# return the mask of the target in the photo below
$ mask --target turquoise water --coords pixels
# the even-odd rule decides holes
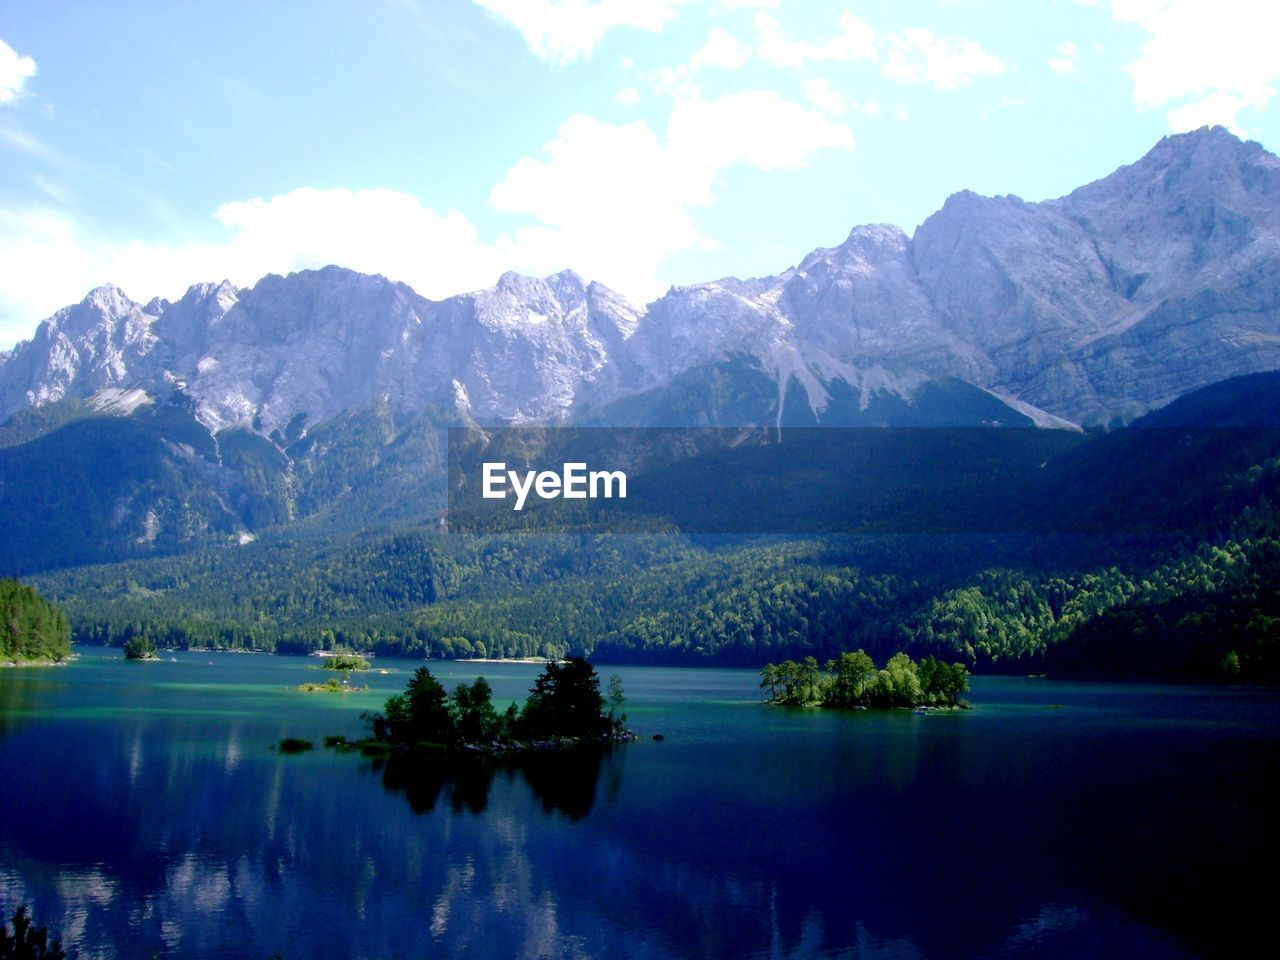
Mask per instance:
[[[186,652],[154,664],[125,663],[115,651],[88,650],[70,667],[0,671],[0,906],[25,903],[83,957],[628,957],[822,958],[1236,956],[1269,932],[1272,888],[1262,880],[1276,863],[1280,697],[1275,691],[977,678],[970,712],[946,714],[797,711],[763,707],[754,671],[603,667],[622,676],[632,726],[647,737],[593,762],[552,757],[526,769],[402,770],[320,748],[325,734],[361,735],[360,714],[402,688],[417,663],[380,660],[356,681],[371,690],[342,696],[298,693],[295,684],[327,678],[314,659]],[[484,673],[499,699],[522,699],[539,667],[531,664],[434,663],[447,687]],[[271,748],[285,735],[316,740],[313,752],[284,757]]]

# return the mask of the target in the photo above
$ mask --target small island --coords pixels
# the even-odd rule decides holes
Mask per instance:
[[[370,669],[371,665],[369,660],[351,653],[335,653],[326,657],[322,668],[329,670],[345,671],[365,671]]]
[[[154,661],[159,659],[156,646],[150,639],[143,635],[138,635],[128,639],[124,644],[124,655],[126,660],[147,661]]]
[[[296,689],[302,692],[337,693],[349,693],[360,692],[365,688],[348,684],[345,678],[341,681],[335,678],[331,678],[322,683],[308,682],[298,685]]]
[[[342,737],[327,737],[325,745],[341,749],[357,749],[366,754],[421,752],[501,755],[533,750],[559,749],[576,746],[604,746],[636,739],[625,727],[624,698],[619,677],[612,677],[604,696],[595,667],[582,657],[547,663],[522,708],[513,703],[500,715],[493,706],[491,686],[482,675],[470,684],[459,684],[450,695],[426,666],[418,667],[403,693],[387,699],[383,713],[365,715],[373,736],[353,743]]]
[[[841,654],[821,668],[812,655],[799,663],[790,660],[764,666],[760,686],[771,691],[767,703],[790,706],[812,706],[851,709],[936,708],[965,709],[969,705],[959,697],[968,690],[969,671],[960,663],[947,664],[929,655],[916,664],[905,652],[897,652],[879,669],[866,651],[860,650]]]

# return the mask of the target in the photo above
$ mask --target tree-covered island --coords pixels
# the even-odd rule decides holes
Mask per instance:
[[[124,645],[124,657],[129,660],[150,661],[159,659],[156,645],[144,635],[137,635],[126,641]]]
[[[968,690],[968,671],[962,663],[947,664],[930,656],[916,663],[904,652],[895,653],[879,670],[867,652],[860,650],[840,654],[821,669],[816,658],[810,656],[799,662],[786,660],[778,664],[767,664],[762,671],[761,687],[769,690],[768,703],[792,706],[817,706],[849,709],[862,708],[968,707],[959,697]]]
[[[342,671],[362,671],[369,670],[371,665],[369,660],[357,655],[348,653],[337,653],[326,657],[323,665],[323,669]]]
[[[635,735],[625,729],[624,699],[619,679],[611,678],[606,695],[601,693],[599,676],[591,663],[577,656],[561,662],[548,661],[522,707],[512,703],[500,714],[493,704],[491,687],[484,677],[458,685],[450,695],[426,665],[416,669],[404,692],[388,698],[382,713],[365,715],[373,736],[355,744],[341,738],[328,738],[330,746],[360,748],[365,752],[392,751],[453,751],[494,754],[584,745],[606,745],[633,740]]]

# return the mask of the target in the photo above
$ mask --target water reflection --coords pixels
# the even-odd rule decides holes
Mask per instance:
[[[1100,727],[1084,713],[1002,717],[995,710],[964,717],[790,715],[761,709],[672,707],[662,722],[670,737],[589,755],[539,754],[513,761],[377,762],[324,750],[287,758],[268,749],[280,736],[334,731],[332,707],[303,702],[316,716],[243,711],[215,699],[196,711],[189,696],[138,688],[107,703],[88,721],[74,703],[11,730],[0,749],[0,907],[24,902],[84,957],[225,957],[552,956],[840,958],[1132,955],[1175,957],[1184,953],[1168,931],[1197,933],[1193,896],[1202,899],[1205,924],[1229,901],[1242,905],[1240,917],[1264,916],[1265,888],[1249,893],[1231,875],[1266,866],[1275,855],[1275,783],[1257,775],[1276,766],[1275,736],[1208,727],[1209,736],[1156,736],[1146,724],[1149,703],[1131,708],[1142,724]],[[1231,818],[1220,816],[1223,784],[1231,785]],[[1208,890],[1192,874],[1215,878]]]
[[[453,812],[467,811],[479,815],[487,810],[490,790],[496,775],[502,774],[509,782],[518,775],[532,791],[545,813],[558,813],[574,821],[589,815],[596,799],[597,786],[603,766],[608,759],[608,797],[615,798],[621,787],[621,762],[614,762],[618,754],[612,749],[583,746],[572,750],[531,752],[500,757],[474,755],[452,756],[428,753],[396,753],[367,761],[369,770],[380,774],[382,786],[390,792],[403,794],[414,814],[426,814],[434,810],[442,795],[446,795]]]
[[[24,722],[26,713],[32,706],[32,685],[28,678],[4,676],[0,686],[0,738],[15,729]],[[0,669],[11,675],[21,669],[38,669],[5,667]]]

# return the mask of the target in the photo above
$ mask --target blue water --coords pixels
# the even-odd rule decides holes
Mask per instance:
[[[325,734],[361,735],[360,714],[402,688],[417,663],[375,660],[387,672],[356,675],[370,691],[342,696],[298,693],[295,684],[326,678],[312,659],[184,652],[156,664],[125,663],[115,651],[86,650],[67,668],[0,670],[0,907],[24,903],[82,957],[669,957],[1170,957],[1240,955],[1269,934],[1280,803],[1280,694],[1271,690],[1094,684],[977,678],[965,713],[931,714],[786,710],[762,706],[754,671],[603,667],[623,677],[632,727],[647,737],[598,760],[552,758],[527,769],[403,770],[321,748]],[[539,667],[525,664],[436,663],[431,665],[448,687],[483,672],[499,699],[522,699]],[[285,735],[316,740],[315,751],[286,757],[271,748]]]

